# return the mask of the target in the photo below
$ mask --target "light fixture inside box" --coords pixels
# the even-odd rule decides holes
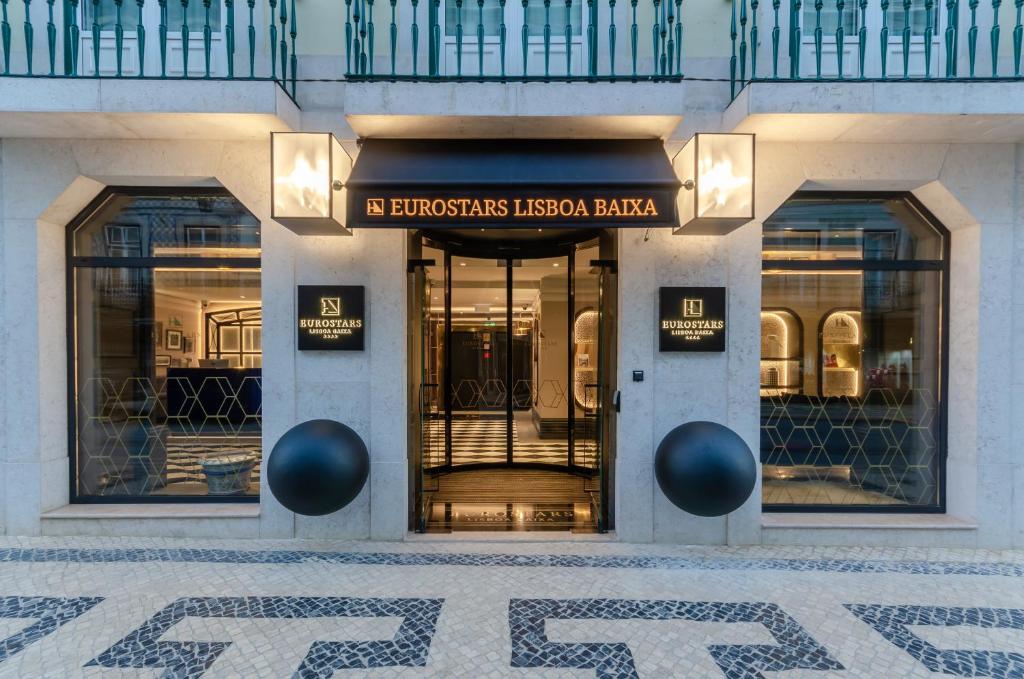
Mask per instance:
[[[350,235],[351,231],[345,227],[345,183],[352,169],[352,161],[332,133],[284,132],[271,134],[272,194],[272,219],[301,235]]]
[[[673,166],[684,187],[679,192],[677,204],[681,226],[674,233],[690,235],[723,235],[754,219],[754,135],[735,133],[698,133],[691,138],[673,159]]]

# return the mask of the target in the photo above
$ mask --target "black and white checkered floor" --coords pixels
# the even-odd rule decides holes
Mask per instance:
[[[235,437],[225,438],[203,437],[171,437],[167,443],[166,483],[204,483],[205,479],[199,462],[202,458],[245,451],[260,460],[261,442],[259,437]],[[506,424],[504,418],[455,418],[452,423],[452,449],[453,465],[506,462]],[[519,428],[532,425],[514,421],[513,432],[513,458],[516,463],[540,463],[564,466],[567,462],[567,444],[565,440],[520,440]],[[435,420],[430,423],[429,433],[432,450],[439,451],[432,459],[443,459],[444,420]],[[575,448],[576,463],[582,466],[592,465],[594,458],[594,441],[577,441]],[[252,483],[259,484],[260,463],[252,471]]]
[[[506,462],[506,421],[501,418],[452,418],[452,461],[454,465]],[[528,441],[521,440],[519,428],[527,425],[514,421],[512,430],[513,448],[513,458],[516,463],[541,463],[557,465],[567,465],[567,442],[561,439],[544,441],[540,440]],[[432,449],[443,454],[444,444],[444,419],[430,421],[429,432]],[[593,461],[593,442],[576,442],[576,463],[585,466]]]

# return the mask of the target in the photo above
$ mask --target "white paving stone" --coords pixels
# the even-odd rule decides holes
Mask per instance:
[[[99,597],[103,600],[0,662],[0,677],[159,677],[163,669],[85,667],[177,601],[193,597],[216,601],[290,601],[259,610],[301,610],[303,618],[188,615],[159,633],[153,643],[230,642],[204,672],[166,676],[243,677],[290,677],[317,642],[372,643],[393,639],[410,616],[396,615],[320,615],[343,598],[442,600],[423,666],[338,669],[333,676],[412,677],[588,677],[596,676],[685,677],[759,676],[739,671],[734,663],[725,675],[712,650],[737,645],[773,648],[781,644],[761,621],[693,620],[708,612],[728,618],[738,603],[769,608],[822,647],[825,657],[844,669],[791,669],[761,674],[789,679],[816,677],[913,677],[958,676],[937,674],[848,609],[847,603],[903,607],[940,607],[943,611],[991,609],[1014,612],[1020,627],[985,627],[951,619],[949,626],[911,624],[905,630],[940,649],[1000,652],[1012,662],[1003,672],[976,676],[1020,677],[1024,671],[1024,553],[925,549],[741,548],[698,548],[607,543],[347,542],[20,538],[0,540],[0,597]],[[510,601],[519,600],[588,600],[583,616],[545,618],[539,633],[560,644],[626,645],[637,674],[566,667],[512,667],[516,633],[510,629]],[[919,563],[998,564],[1015,568],[1014,575],[920,575]],[[521,556],[522,565],[445,565],[437,561],[460,554]],[[654,619],[598,619],[603,606],[617,607],[623,601],[639,601],[653,612]],[[190,562],[150,550],[213,549],[226,564],[194,556]],[[0,639],[11,638],[36,620],[0,615]],[[588,566],[538,565],[540,555],[593,557]],[[665,617],[666,605],[652,602],[718,602],[691,610],[683,617]],[[110,549],[125,549],[124,559],[97,563],[74,561],[82,555]],[[429,555],[436,563],[425,565],[391,565],[387,555]],[[268,559],[304,553],[292,563],[246,563],[255,551]],[[622,557],[662,557],[639,568],[617,567]],[[376,564],[340,563],[342,555],[375,554]],[[855,572],[880,560],[896,572]],[[854,572],[835,572],[836,563]],[[45,549],[82,550],[44,553]]]

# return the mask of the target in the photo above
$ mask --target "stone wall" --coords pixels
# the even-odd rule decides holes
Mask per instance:
[[[298,518],[277,504],[263,483],[259,534],[270,537],[398,537],[405,532],[405,391],[404,380],[405,276],[402,232],[391,231],[364,232],[354,237],[301,239],[269,219],[269,145],[264,142],[204,142],[4,140],[0,157],[2,195],[12,197],[2,202],[3,297],[21,300],[16,311],[4,305],[3,327],[5,440],[12,442],[2,460],[8,533],[34,535],[42,531],[41,513],[65,505],[69,497],[66,393],[65,272],[65,227],[106,185],[175,186],[223,184],[262,222],[264,327],[264,443],[265,455],[283,432],[296,423],[321,416],[343,421],[357,430],[370,447],[372,462],[371,482],[353,504],[340,513],[324,518]],[[367,350],[356,354],[300,354],[295,351],[295,285],[303,283],[358,283],[367,285],[369,325]],[[154,534],[238,534],[232,520],[196,521],[179,519],[154,525]],[[78,522],[80,531],[100,534],[128,532],[114,520],[104,524]],[[373,495],[380,499],[379,508],[371,513]],[[374,493],[383,484],[390,491]]]
[[[622,540],[720,544],[768,542],[934,544],[995,547],[1024,546],[1024,378],[1016,340],[1024,331],[1024,146],[1009,144],[799,144],[767,142],[758,144],[756,220],[725,237],[672,236],[667,230],[630,229],[619,232],[619,386],[621,390],[615,494],[617,535]],[[406,287],[404,231],[358,229],[353,237],[300,238],[269,219],[269,145],[262,141],[89,141],[9,139],[0,141],[0,414],[0,479],[0,521],[8,534],[37,534],[48,529],[40,514],[66,504],[68,497],[64,227],[105,185],[225,185],[263,224],[264,454],[290,426],[324,416],[351,425],[369,445],[372,467],[368,487],[347,509],[325,518],[298,517],[279,506],[264,485],[258,520],[249,520],[247,534],[269,537],[402,538],[407,530],[406,403]],[[881,534],[882,520],[860,514],[857,528],[840,516],[821,529],[773,525],[763,531],[759,487],[745,506],[727,518],[703,519],[683,514],[664,498],[653,479],[653,455],[658,442],[674,425],[705,418],[731,426],[757,451],[759,436],[758,385],[761,223],[797,189],[911,190],[952,233],[950,331],[948,509],[959,530],[915,527],[912,519]],[[365,352],[296,352],[294,327],[296,284],[361,284],[367,287],[368,336]],[[721,354],[660,354],[656,346],[657,288],[672,285],[728,286],[728,351]],[[151,533],[236,534],[239,520],[177,520]],[[74,529],[95,534],[120,533],[119,524],[82,521]],[[644,370],[644,382],[632,382],[632,370]]]

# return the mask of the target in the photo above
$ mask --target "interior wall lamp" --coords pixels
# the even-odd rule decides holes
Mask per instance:
[[[754,219],[754,157],[755,135],[742,133],[698,133],[693,136],[673,158],[673,166],[683,185],[677,200],[680,227],[673,233],[692,235],[723,235]]]
[[[287,132],[271,132],[272,183],[271,188],[272,219],[301,235],[351,235],[351,231],[345,225],[346,214],[345,183],[351,171],[353,162],[332,133]]]

